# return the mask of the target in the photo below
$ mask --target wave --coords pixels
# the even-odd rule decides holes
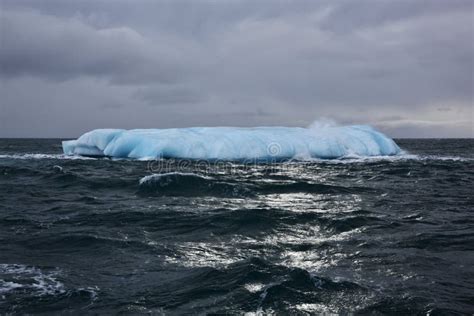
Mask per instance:
[[[390,156],[372,156],[366,157],[354,155],[349,155],[341,157],[338,159],[330,159],[310,158],[302,160],[296,159],[289,160],[288,162],[293,163],[309,162],[313,163],[330,164],[356,164],[361,163],[384,162],[392,162],[415,161],[436,161],[459,162],[467,162],[474,161],[474,158],[469,157],[453,156],[422,155],[415,154],[411,154],[404,152],[399,153],[401,154]]]
[[[28,266],[20,264],[0,264],[0,294],[3,294],[28,291],[32,296],[57,295],[65,292],[64,284],[58,281],[57,278],[58,271],[52,271],[46,272],[36,267]]]
[[[3,263],[0,266],[0,314],[33,314],[38,312],[38,304],[52,302],[49,304],[56,304],[57,300],[67,300],[67,305],[82,304],[83,308],[91,305],[97,300],[100,290],[98,286],[91,286],[71,288],[64,283],[64,274],[60,269],[51,267],[39,267],[21,264]],[[41,310],[45,310],[43,305]]]
[[[183,196],[199,196],[203,195],[218,196],[246,196],[251,195],[251,191],[248,189],[236,183],[232,183],[220,181],[208,176],[205,176],[193,173],[189,173],[171,172],[172,173],[154,174],[144,177],[139,180],[139,193],[144,194],[160,195]]]
[[[123,130],[119,129],[97,129],[84,134],[76,140],[62,141],[63,150],[66,155],[74,155],[141,159],[154,158],[172,158],[237,161],[247,160],[266,161],[275,161],[294,158],[303,160],[311,158],[318,158],[331,159],[344,157],[349,155],[366,156],[382,156],[399,154],[401,151],[394,141],[371,127],[360,125],[356,126],[306,128],[272,127],[239,128],[231,127],[209,127],[191,128]]]
[[[170,297],[163,306],[165,310],[171,310],[179,314],[185,311],[186,305],[189,299],[198,300],[212,296],[213,300],[212,306],[198,305],[194,308],[194,313],[228,314],[235,303],[235,309],[246,314],[275,314],[274,308],[284,314],[299,314],[293,302],[297,301],[302,304],[320,303],[322,308],[329,306],[332,313],[342,313],[346,310],[343,303],[350,304],[352,300],[356,301],[367,300],[368,289],[356,283],[345,281],[336,281],[329,278],[316,276],[303,269],[286,267],[281,265],[271,263],[258,257],[251,257],[229,265],[223,269],[204,267],[184,275],[181,281],[185,286],[169,283],[166,287],[154,289],[143,294],[144,300],[148,302],[157,297]],[[220,304],[219,300],[224,300],[225,304]],[[340,306],[335,304],[340,301]],[[321,309],[315,310],[321,312]]]
[[[353,194],[365,192],[372,192],[374,189],[352,186],[348,187],[328,184],[316,183],[304,181],[293,181],[288,183],[244,182],[227,180],[221,180],[208,176],[192,173],[171,172],[169,173],[153,174],[144,177],[139,180],[139,193],[150,195],[185,196],[220,196],[247,197],[259,195],[301,193],[332,194]]]
[[[74,155],[56,154],[34,153],[21,153],[23,154],[17,153],[19,154],[0,154],[0,159],[18,159],[22,160],[37,159],[49,159],[70,160],[94,160],[95,158],[83,156]]]
[[[423,155],[410,154],[402,152],[398,153],[400,154],[389,156],[359,156],[351,154],[332,159],[316,158],[298,156],[283,160],[273,162],[290,163],[301,163],[308,162],[326,164],[348,164],[355,163],[378,162],[389,161],[387,162],[406,161],[438,161],[467,162],[474,161],[474,158],[469,157],[455,156]],[[39,160],[47,159],[52,160],[97,160],[107,158],[111,158],[106,156],[100,157],[82,156],[79,154],[67,155],[69,154],[56,154],[34,153],[14,153],[12,154],[0,154],[0,159]],[[153,161],[157,159],[157,157],[143,157],[136,160],[147,161]],[[130,159],[113,157],[108,161],[121,161],[128,160]]]

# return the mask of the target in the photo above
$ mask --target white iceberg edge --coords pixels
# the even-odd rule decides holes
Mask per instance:
[[[375,156],[388,156],[400,154],[401,150],[393,140],[369,126],[362,125],[316,128],[281,127],[263,127],[247,128],[225,127],[205,127],[162,129],[136,129],[132,130],[114,129],[98,129],[85,133],[76,140],[62,141],[64,155],[105,156],[117,158],[147,159],[160,158],[170,158],[216,160],[260,160],[264,161],[288,159],[309,159],[313,158],[334,159],[350,156],[368,157]]]

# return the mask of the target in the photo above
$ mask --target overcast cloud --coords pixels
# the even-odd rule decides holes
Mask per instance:
[[[154,128],[227,125],[240,126],[274,125],[305,126],[320,118],[331,118],[342,124],[372,124],[393,137],[473,137],[474,11],[472,0],[322,1],[144,1],[46,1],[1,0],[0,20],[0,137],[75,137],[92,128]]]

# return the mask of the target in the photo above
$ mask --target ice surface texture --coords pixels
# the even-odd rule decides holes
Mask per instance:
[[[208,127],[157,129],[137,129],[133,130],[111,129],[97,129],[84,134],[76,140],[63,141],[62,145],[64,153],[68,155],[105,156],[120,158],[146,159],[163,158],[176,158],[214,160],[253,160],[266,161],[290,159],[308,159],[315,158],[328,159],[341,158],[349,156],[382,156],[399,154],[401,150],[393,140],[369,126],[358,125],[354,126],[309,128],[287,127],[263,127],[247,128],[225,127]]]

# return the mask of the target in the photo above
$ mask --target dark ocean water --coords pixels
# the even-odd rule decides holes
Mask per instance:
[[[401,157],[245,165],[234,163],[211,164],[171,160],[154,162],[100,159],[71,159],[61,155],[60,140],[4,140],[0,141],[0,313],[146,314],[268,313],[287,314],[353,313],[358,314],[439,315],[474,314],[474,140],[397,140],[398,144],[409,153]]]

